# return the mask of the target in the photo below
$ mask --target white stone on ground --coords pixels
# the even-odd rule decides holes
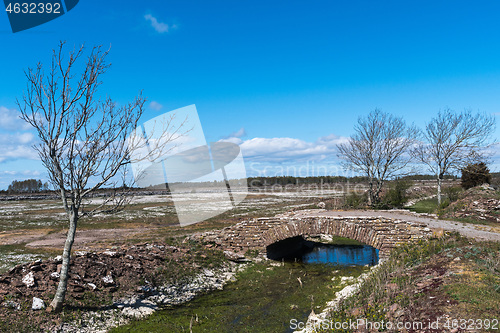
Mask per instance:
[[[33,272],[29,272],[28,274],[23,277],[22,282],[23,283],[28,287],[30,287],[34,286],[35,282],[34,276]]]
[[[114,283],[113,276],[112,278],[111,274],[108,274],[108,275],[102,278],[103,282],[107,285],[113,285]]]
[[[40,310],[45,308],[45,304],[43,300],[39,298],[35,297],[33,297],[32,310]]]

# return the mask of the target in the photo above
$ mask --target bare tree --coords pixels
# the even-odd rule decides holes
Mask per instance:
[[[472,114],[470,110],[466,110],[460,113],[456,113],[449,109],[447,109],[438,113],[437,117],[433,118],[426,126],[423,132],[424,141],[420,142],[413,151],[413,155],[421,162],[427,166],[430,171],[436,175],[437,179],[437,191],[438,203],[441,204],[441,191],[442,181],[447,173],[454,171],[458,171],[469,164],[480,162],[486,157],[485,153],[485,149],[493,143],[487,141],[495,128],[495,121],[494,117],[481,113]]]
[[[17,102],[22,118],[36,129],[41,143],[35,146],[43,163],[47,170],[51,184],[59,193],[68,218],[69,226],[63,253],[59,282],[55,296],[50,305],[54,311],[60,311],[64,302],[67,286],[70,256],[78,222],[81,217],[100,211],[114,211],[123,206],[125,195],[113,195],[88,211],[84,210],[85,199],[99,188],[108,188],[112,194],[117,194],[115,190],[119,187],[124,190],[128,178],[124,174],[124,168],[130,161],[131,153],[136,149],[146,150],[145,145],[147,138],[139,140],[130,140],[144,110],[145,99],[140,94],[130,103],[120,106],[109,98],[99,99],[97,92],[101,82],[100,78],[110,66],[104,61],[109,51],[102,51],[100,47],[94,47],[83,62],[85,47],[70,51],[68,58],[64,56],[64,42],[60,42],[59,48],[53,51],[52,61],[46,76],[42,63],[38,63],[35,69],[30,68],[25,72],[28,82],[22,100]],[[156,148],[160,148],[175,137],[176,130],[167,131],[170,124],[164,124],[163,138],[155,138],[155,142],[160,143]],[[158,151],[148,146],[146,151]],[[143,154],[144,159],[150,158],[149,154]]]
[[[379,202],[380,198],[380,193],[386,180],[400,176],[408,172],[407,167],[411,159],[409,151],[417,136],[418,130],[412,126],[407,126],[403,119],[381,111],[377,109],[369,113],[366,118],[360,117],[354,128],[356,133],[349,138],[347,143],[338,144],[339,155],[344,161],[343,163],[345,168],[367,176],[369,183],[368,196],[369,204],[373,205]]]

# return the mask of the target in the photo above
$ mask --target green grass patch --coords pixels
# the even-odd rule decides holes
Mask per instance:
[[[483,279],[477,280],[466,279],[465,277],[460,277],[457,282],[445,287],[445,291],[454,299],[461,303],[466,313],[473,315],[480,315],[482,319],[490,318],[488,319],[498,318],[498,310],[500,295],[500,288],[496,289],[499,285],[499,279],[496,279],[489,281]]]
[[[228,285],[221,291],[215,291],[197,298],[181,306],[160,311],[145,320],[135,321],[128,325],[110,330],[114,333],[125,332],[191,332],[226,332],[265,333],[286,332],[290,326],[290,320],[295,319],[304,322],[313,308],[316,313],[321,311],[326,302],[334,298],[334,293],[340,289],[339,283],[340,279],[332,280],[334,269],[338,269],[337,275],[346,275],[357,276],[367,268],[353,267],[340,268],[322,264],[310,264],[286,263],[282,266],[271,266],[267,262],[253,265],[239,274],[237,281]]]
[[[437,210],[438,206],[438,202],[437,198],[430,198],[432,199],[427,199],[416,202],[414,205],[409,207],[410,210],[419,213],[433,213]]]
[[[339,236],[332,236],[332,241],[328,242],[328,244],[337,245],[367,245],[363,243],[352,239]]]
[[[459,218],[453,218],[452,220],[461,222],[467,224],[473,224],[491,226],[498,226],[498,223],[492,222],[487,220],[483,220],[466,217],[461,217]]]

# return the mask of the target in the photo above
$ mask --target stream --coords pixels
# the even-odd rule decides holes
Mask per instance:
[[[146,319],[134,321],[127,325],[113,329],[111,332],[170,332],[174,333],[187,332],[214,332],[223,333],[227,332],[284,333],[293,332],[290,327],[290,320],[306,321],[312,309],[317,313],[321,312],[327,302],[335,298],[335,293],[346,285],[340,285],[340,277],[345,276],[357,277],[378,262],[378,250],[366,245],[332,245],[296,239],[299,244],[293,244],[288,241],[282,244],[288,252],[281,249],[279,244],[273,251],[268,251],[275,259],[251,264],[237,275],[237,281],[227,284],[223,289],[204,294],[183,305],[158,311]],[[274,256],[269,252],[286,254],[285,256]]]

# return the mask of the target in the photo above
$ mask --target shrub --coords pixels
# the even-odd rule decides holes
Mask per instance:
[[[451,186],[450,187],[446,187],[443,191],[445,195],[446,195],[450,202],[454,202],[458,200],[459,196],[459,195],[462,190],[460,187],[456,186]]]
[[[412,185],[411,181],[403,180],[396,180],[391,186],[384,198],[384,203],[392,207],[399,207],[397,208],[403,207],[404,204],[408,199],[406,192]]]
[[[359,194],[352,192],[354,193],[351,193],[345,197],[345,206],[348,208],[358,208],[364,206],[366,206],[367,202],[367,198],[366,194]]]
[[[461,170],[462,174],[461,180],[462,179],[461,185],[464,189],[468,189],[482,184],[491,182],[491,176],[490,172],[488,168],[484,162],[479,162],[481,163],[470,164]]]

